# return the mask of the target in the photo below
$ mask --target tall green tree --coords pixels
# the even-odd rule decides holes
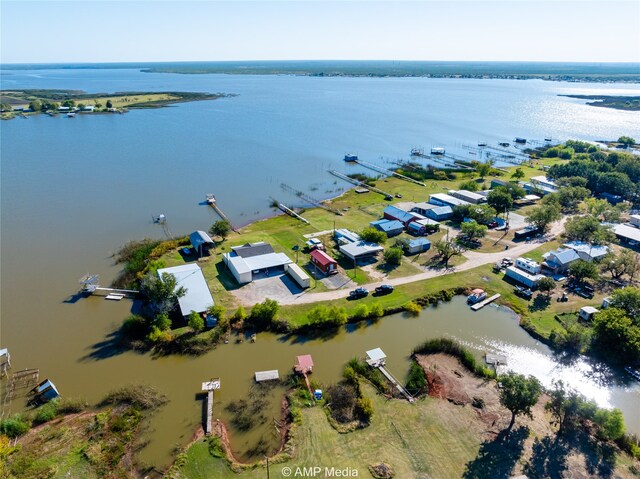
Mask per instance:
[[[531,409],[537,402],[542,392],[542,387],[539,381],[535,377],[531,376],[527,377],[513,372],[510,372],[499,377],[499,383],[501,387],[499,391],[500,399],[500,403],[512,413],[511,420],[508,429],[510,432],[515,422],[516,416],[522,414],[532,417]]]
[[[623,310],[634,322],[638,326],[640,326],[640,288],[631,286],[614,290],[611,296],[610,306]]]
[[[551,278],[547,276],[544,276],[538,283],[538,289],[542,292],[546,293],[547,298],[549,296],[549,292],[553,290],[556,286],[556,285],[555,281]]]
[[[487,162],[482,163],[478,162],[475,167],[477,172],[478,173],[480,178],[483,179],[491,173],[493,166],[493,162],[490,160],[485,161]]]
[[[29,109],[32,111],[37,112],[42,110],[42,103],[41,101],[36,99],[37,100],[32,100],[29,104]]]
[[[520,180],[525,177],[525,174],[522,168],[518,167],[514,172],[511,177],[512,178],[516,180]]]
[[[436,242],[434,245],[442,262],[444,263],[445,267],[448,267],[450,261],[453,257],[461,255],[463,251],[463,248],[453,240],[448,238],[446,238]]]
[[[502,213],[506,211],[510,211],[513,206],[514,200],[510,192],[506,188],[502,187],[497,187],[489,192],[487,199],[488,205],[494,208],[497,212]]]
[[[562,435],[569,429],[574,427],[579,417],[584,402],[584,398],[574,390],[567,388],[561,380],[553,383],[554,388],[547,392],[551,399],[545,405],[545,409],[551,413],[553,424],[558,426],[558,435]]]
[[[597,280],[599,276],[598,268],[595,263],[579,259],[573,262],[569,266],[569,275],[574,278],[577,282],[581,282],[587,279]]]
[[[610,227],[602,225],[595,216],[576,216],[571,218],[566,222],[565,227],[564,236],[569,240],[574,240],[597,244],[607,244],[614,240],[615,236]]]
[[[214,222],[209,231],[212,235],[220,237],[223,241],[227,237],[231,230],[231,226],[229,222],[225,220],[219,220]]]
[[[526,219],[528,223],[545,232],[547,231],[550,224],[561,219],[562,215],[559,207],[554,204],[546,204],[538,206],[531,210]]]
[[[387,237],[385,233],[376,229],[372,227],[366,227],[360,232],[360,236],[362,240],[373,243],[380,244],[384,243],[386,241]]]
[[[384,258],[386,263],[390,265],[395,266],[400,265],[403,254],[403,249],[396,247],[392,247],[384,250]]]
[[[640,327],[634,323],[624,310],[614,307],[610,307],[595,314],[593,322],[593,343],[596,350],[608,355],[611,360],[624,364],[634,363],[640,360]],[[615,354],[610,353],[615,350]]]
[[[479,224],[474,220],[461,223],[461,235],[468,241],[472,242],[484,237],[485,237],[488,229],[487,226]]]
[[[186,294],[187,289],[182,286],[178,287],[176,277],[172,274],[164,272],[160,278],[155,274],[148,273],[142,280],[141,285],[141,291],[148,299],[151,309],[157,314],[165,314],[172,310],[175,305],[176,300]]]

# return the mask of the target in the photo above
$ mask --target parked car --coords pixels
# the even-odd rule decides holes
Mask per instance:
[[[392,292],[393,292],[394,288],[392,285],[382,285],[380,286],[375,288],[375,292],[382,295],[383,294],[388,294]]]
[[[506,257],[505,256],[502,260],[502,264],[505,266],[509,266],[513,265],[513,261],[512,258]]]
[[[496,221],[492,221],[487,224],[487,226],[490,228],[495,228],[500,224]]]
[[[349,297],[355,299],[364,297],[368,296],[369,293],[367,289],[360,287],[359,287],[349,293]]]

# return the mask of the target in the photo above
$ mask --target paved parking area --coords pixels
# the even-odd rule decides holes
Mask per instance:
[[[251,305],[264,301],[268,297],[282,303],[291,301],[292,297],[300,295],[303,291],[293,279],[288,274],[278,274],[280,275],[268,277],[264,276],[252,282],[230,292],[239,299],[242,304]]]

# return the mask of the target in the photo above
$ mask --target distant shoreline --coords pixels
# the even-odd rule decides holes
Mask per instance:
[[[640,96],[620,96],[598,95],[584,95],[562,94],[558,96],[587,100],[593,100],[586,102],[587,105],[592,106],[614,109],[629,111],[640,111]]]
[[[16,70],[71,69],[135,69],[145,73],[204,74],[263,75],[290,75],[320,77],[368,77],[373,78],[396,77],[494,79],[514,79],[518,80],[535,79],[550,81],[617,83],[640,83],[640,63],[510,62],[413,61],[378,61],[297,60],[293,61],[228,61],[99,63],[47,64],[10,64],[0,65],[3,74],[7,75]]]

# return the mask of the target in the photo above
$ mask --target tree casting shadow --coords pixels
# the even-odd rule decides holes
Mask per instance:
[[[513,469],[516,463],[522,454],[524,447],[524,443],[529,435],[529,428],[520,426],[507,435],[507,430],[501,431],[494,440],[484,442],[481,446],[477,456],[474,460],[467,463],[463,477],[465,479],[497,479],[510,477]]]

